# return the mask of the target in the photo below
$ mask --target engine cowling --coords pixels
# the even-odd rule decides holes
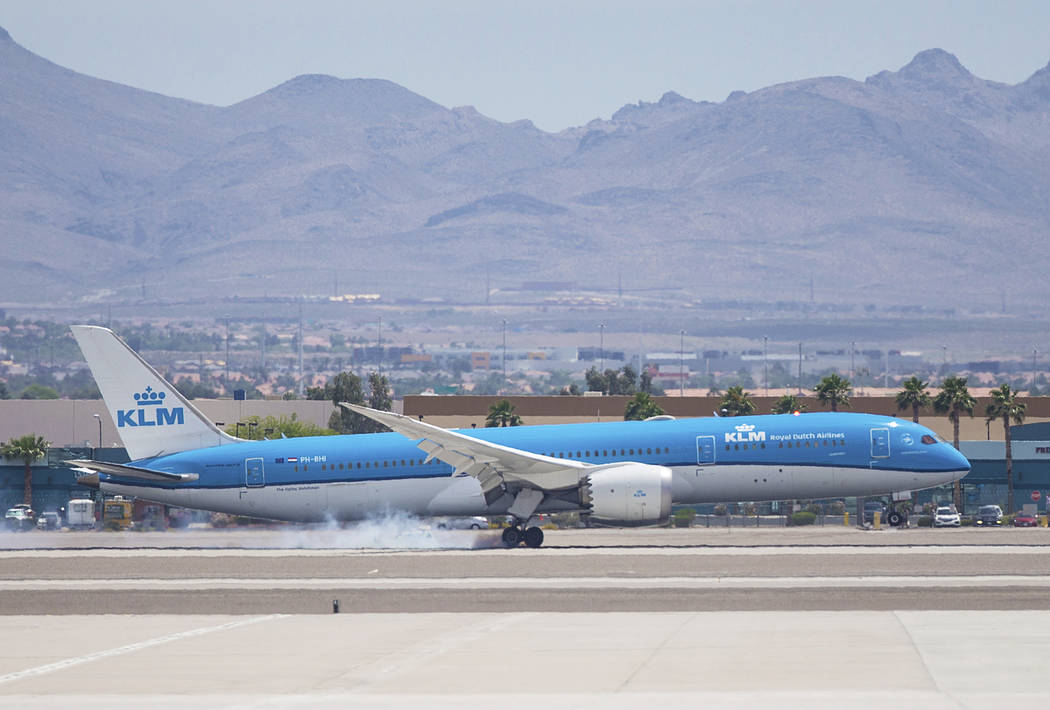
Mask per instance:
[[[597,522],[615,525],[645,525],[663,522],[670,516],[672,499],[672,471],[666,467],[629,462],[602,467],[589,475],[582,492],[583,504],[589,507],[591,518]]]

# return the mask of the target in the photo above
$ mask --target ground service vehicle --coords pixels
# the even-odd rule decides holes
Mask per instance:
[[[132,523],[132,502],[120,496],[117,496],[112,499],[106,500],[104,504],[103,513],[103,527],[110,529],[118,529],[122,530],[130,527]]]
[[[4,521],[7,528],[16,531],[22,531],[31,529],[35,523],[33,512],[27,505],[21,504],[11,508],[6,511]]]
[[[69,501],[67,508],[67,524],[72,529],[94,527],[95,523],[95,502],[89,499],[73,499]]]
[[[37,519],[36,524],[37,529],[42,530],[58,530],[61,526],[61,519],[58,513],[53,511],[43,512]]]

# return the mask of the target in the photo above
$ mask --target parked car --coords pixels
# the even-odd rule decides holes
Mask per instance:
[[[961,523],[961,516],[952,508],[947,506],[937,507],[933,520],[933,527],[960,527]]]
[[[31,508],[27,505],[23,504],[19,504],[11,508],[6,511],[4,521],[7,528],[16,531],[22,531],[32,529],[35,523],[35,516]]]
[[[1033,514],[1029,514],[1024,512],[1018,512],[1013,519],[1013,526],[1018,527],[1036,527],[1038,523],[1037,517]]]
[[[881,501],[870,501],[864,503],[863,520],[864,523],[874,523],[874,515],[877,511],[880,515],[880,520],[885,523],[886,519],[886,507]]]
[[[37,530],[58,530],[61,526],[61,519],[58,513],[53,511],[46,511],[38,516],[36,523]]]
[[[489,528],[489,522],[487,518],[479,516],[474,516],[470,517],[452,517],[435,519],[434,524],[435,528],[444,530],[453,529],[461,530],[470,529],[478,530]]]
[[[979,508],[975,521],[975,526],[986,527],[990,527],[1001,526],[1003,514],[1001,508],[997,505],[984,505]]]

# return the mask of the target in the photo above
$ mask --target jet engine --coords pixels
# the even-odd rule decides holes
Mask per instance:
[[[671,513],[672,493],[672,471],[666,467],[629,462],[601,467],[589,474],[583,486],[581,498],[585,507],[589,507],[591,520],[613,525],[643,525],[660,523],[666,520]]]

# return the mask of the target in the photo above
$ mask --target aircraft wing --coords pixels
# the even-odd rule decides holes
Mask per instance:
[[[588,463],[549,457],[485,441],[402,415],[348,403],[341,402],[340,406],[380,423],[416,442],[417,446],[428,454],[427,460],[437,459],[454,467],[456,475],[471,475],[478,479],[486,496],[510,483],[543,491],[557,491],[577,488],[585,471],[594,467]]]
[[[170,483],[189,482],[198,480],[198,473],[175,473],[159,471],[121,464],[89,460],[71,460],[64,463],[75,465],[77,470],[89,473],[104,473],[126,478],[156,482],[165,482]]]

